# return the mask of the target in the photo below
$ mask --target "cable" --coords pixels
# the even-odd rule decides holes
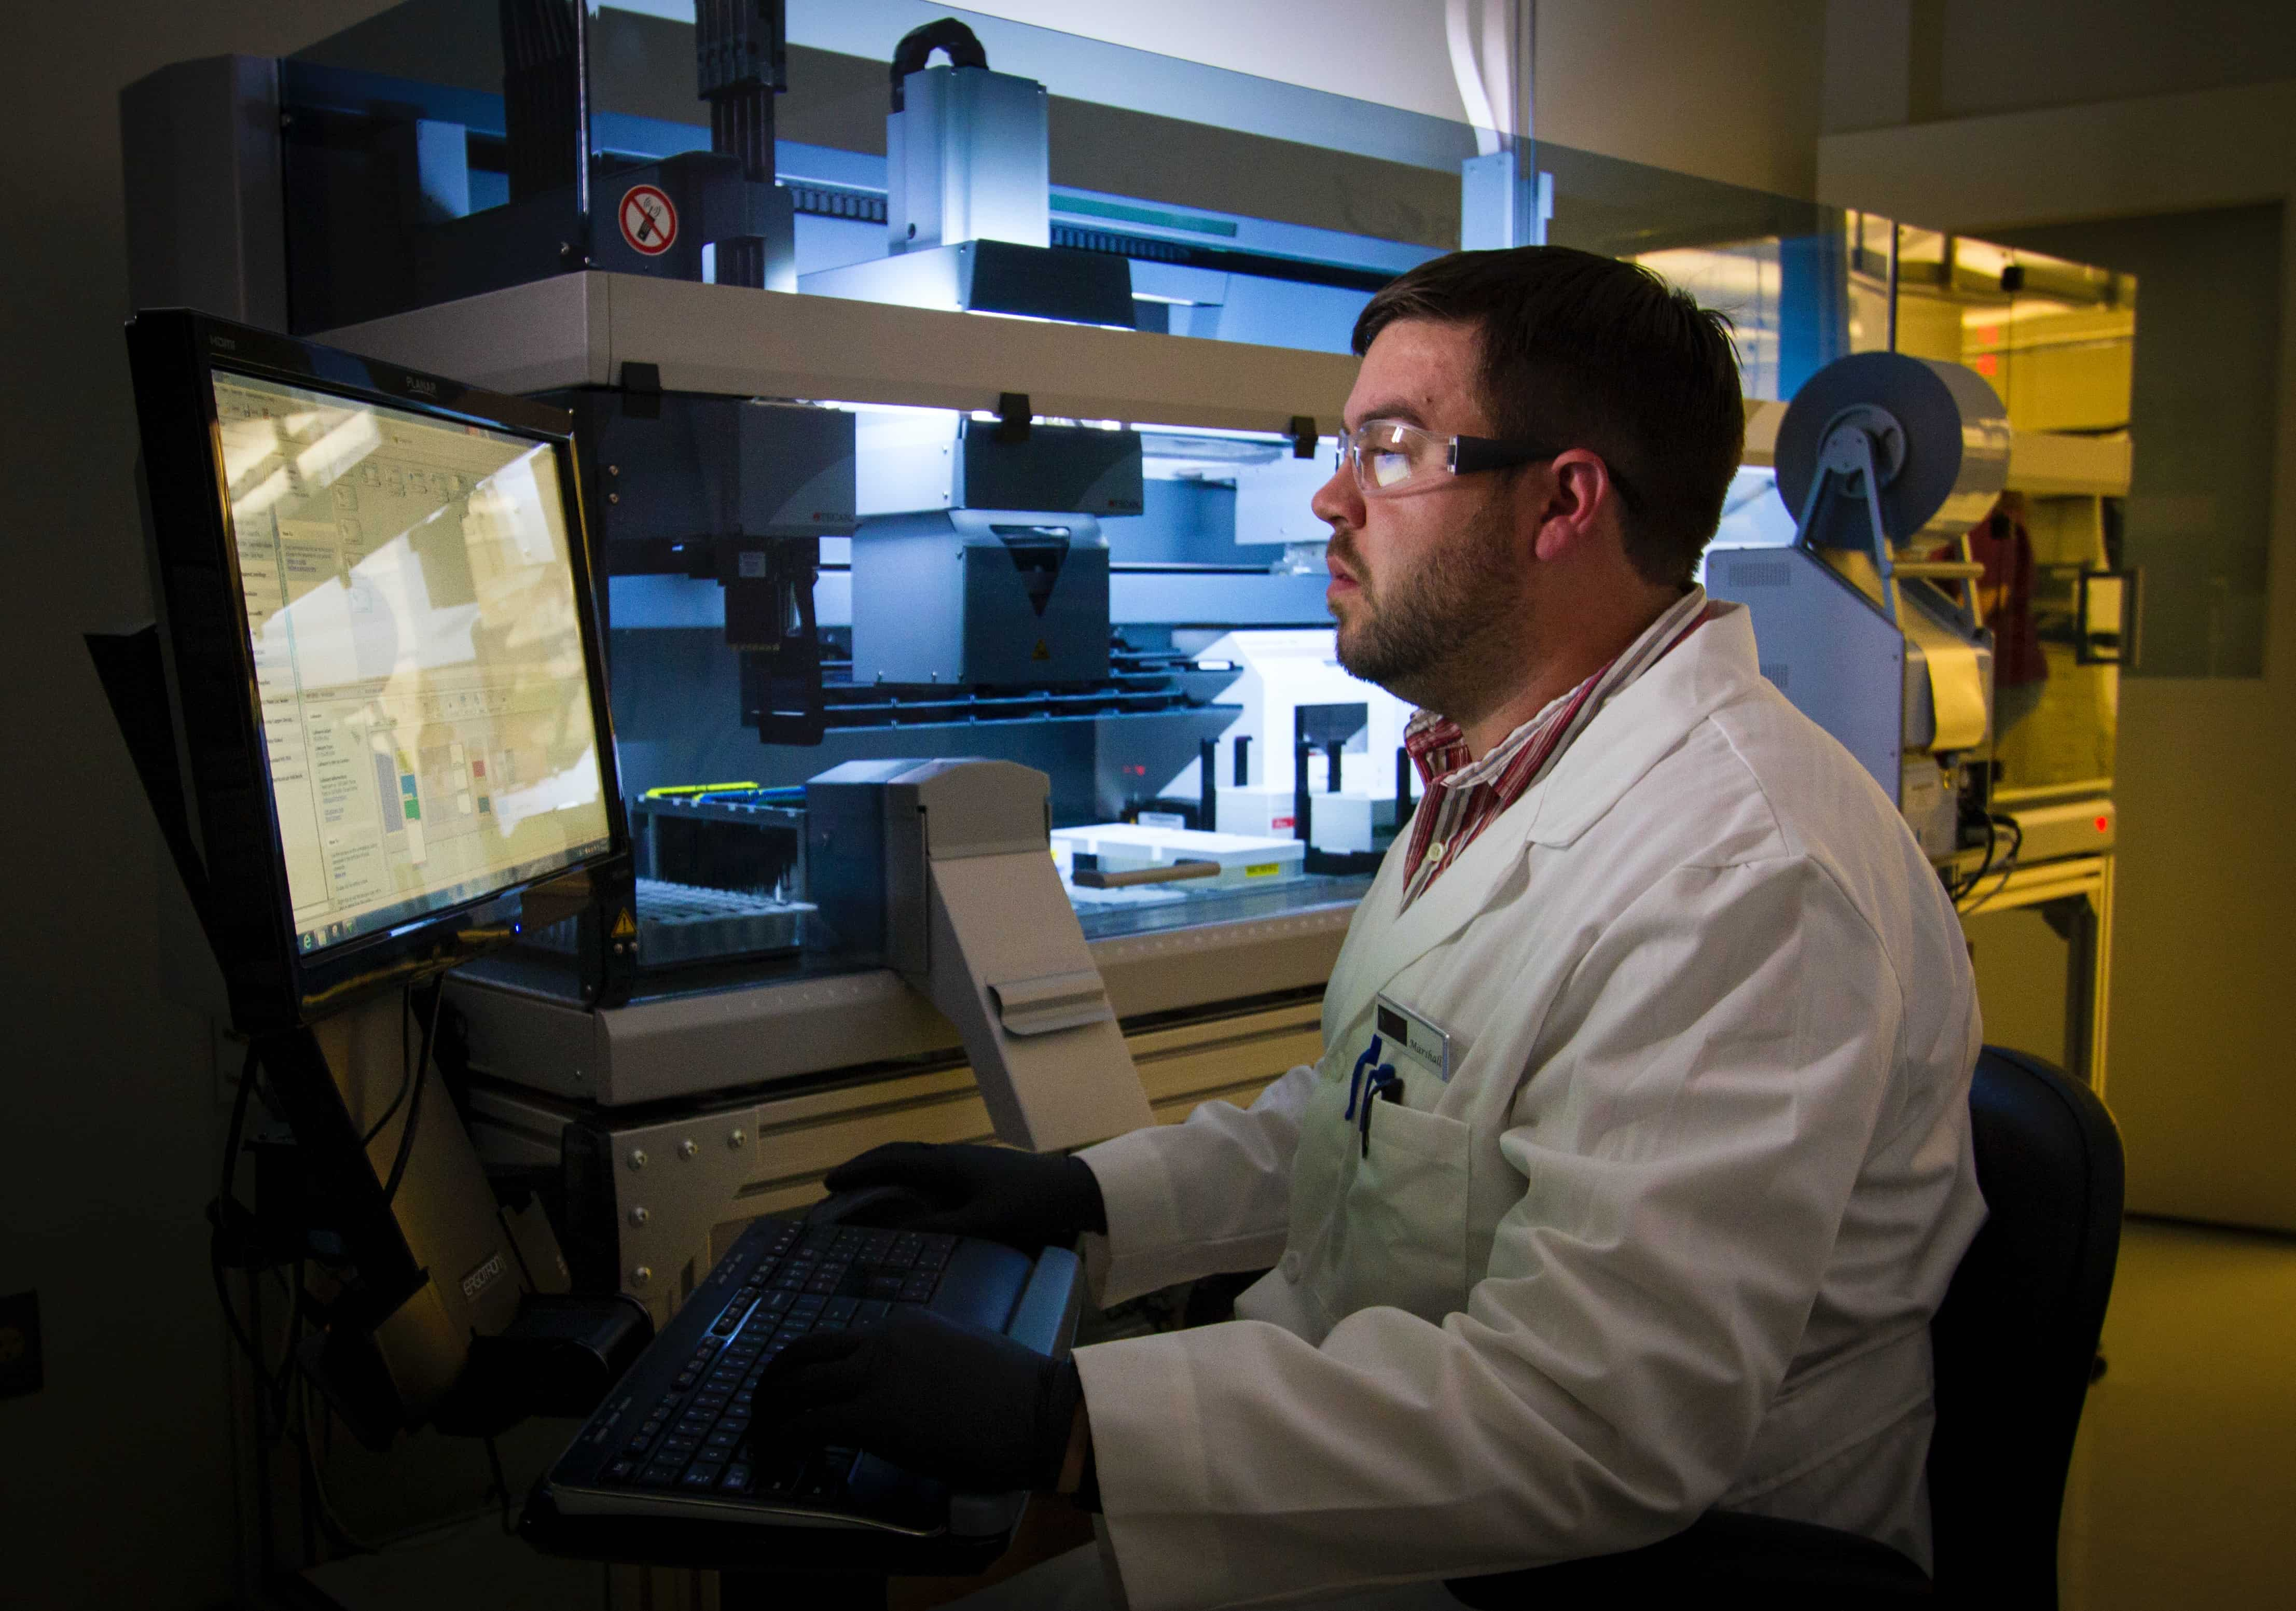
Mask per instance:
[[[1956,905],[1971,893],[1993,867],[1997,847],[1997,820],[1989,812],[1986,818],[1987,842],[1985,854],[1977,870],[1950,885],[1949,896]]]
[[[302,1381],[299,1402],[299,1443],[306,1473],[317,1501],[317,1513],[322,1527],[333,1542],[354,1552],[380,1555],[386,1548],[364,1538],[343,1523],[325,1486],[320,1460],[313,1443],[310,1408],[311,1383],[307,1376]]]
[[[1989,893],[1972,901],[1962,912],[1965,916],[1978,912],[2004,891],[2010,879],[2016,871],[2022,846],[2022,827],[2014,815],[1990,819],[2006,825],[2012,831],[2013,836],[2009,852],[1999,865],[2000,880]],[[1972,881],[1972,889],[1986,874],[1981,871]]]
[[[406,1171],[419,1123],[420,1114],[438,1025],[443,1008],[443,988],[438,989],[422,1034],[404,1124],[394,1162],[384,1186],[385,1205],[393,1201]]]
[[[515,1536],[516,1525],[512,1516],[511,1496],[495,1435],[488,1435],[483,1440],[494,1488],[499,1499],[501,1529],[505,1536]]]
[[[272,1379],[272,1391],[283,1406],[295,1376],[299,1369],[299,1351],[305,1323],[305,1298],[304,1281],[308,1255],[299,1253],[295,1264],[290,1295],[290,1314],[286,1344],[278,1372]]]
[[[258,1397],[258,1431],[267,1443],[276,1437],[262,1422],[261,1411],[272,1408],[271,1394],[266,1391],[272,1374],[258,1342],[247,1330],[231,1297],[226,1279],[224,1244],[226,1223],[232,1220],[234,1208],[245,1213],[234,1196],[237,1166],[259,1059],[257,1043],[250,1040],[243,1060],[220,1168],[217,1195],[209,1206],[210,1272],[216,1293],[232,1337],[252,1367]],[[275,1411],[272,1419],[283,1423],[283,1408]]]
[[[387,1126],[408,1096],[414,1075],[406,1063],[406,1024],[411,1010],[412,986],[402,992],[402,1009],[400,1018],[402,1078],[391,1102],[362,1137],[362,1147],[371,1145]]]

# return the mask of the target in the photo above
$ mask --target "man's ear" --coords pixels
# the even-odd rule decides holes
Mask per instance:
[[[1540,561],[1552,563],[1578,551],[1599,534],[1617,497],[1605,464],[1599,456],[1586,449],[1570,449],[1552,460],[1549,475],[1542,479],[1544,502],[1537,515],[1535,553]]]

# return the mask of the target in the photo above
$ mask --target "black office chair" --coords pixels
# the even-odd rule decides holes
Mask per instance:
[[[1988,1046],[1978,1059],[1971,1097],[1977,1172],[1990,1215],[1959,1264],[1932,1328],[1938,1419],[1928,1463],[1936,1573],[1934,1582],[1890,1547],[1819,1525],[1714,1510],[1673,1537],[1637,1551],[1448,1582],[1455,1598],[1481,1611],[1555,1611],[1645,1603],[1658,1594],[1696,1596],[1684,1605],[1836,1607],[1949,1605],[2054,1611],[2057,1536],[2064,1484],[2115,1267],[2123,1203],[2123,1156],[2114,1124],[2096,1096],[2038,1057]]]

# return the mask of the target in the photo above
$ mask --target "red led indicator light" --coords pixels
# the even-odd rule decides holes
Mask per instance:
[[[2102,833],[2109,831],[2110,826],[2110,820],[2108,816],[2101,815],[2095,819],[2096,830]]]

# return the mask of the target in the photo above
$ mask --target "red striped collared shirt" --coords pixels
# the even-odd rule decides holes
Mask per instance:
[[[1716,612],[1702,587],[1694,585],[1618,657],[1523,724],[1478,762],[1470,756],[1462,728],[1446,716],[1423,709],[1406,729],[1405,744],[1420,774],[1423,795],[1411,820],[1401,906],[1407,908],[1495,819],[1543,777],[1606,702],[1680,643]]]

